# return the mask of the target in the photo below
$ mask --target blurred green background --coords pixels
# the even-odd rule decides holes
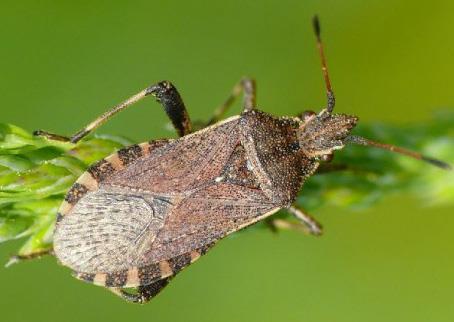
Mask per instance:
[[[306,108],[318,108],[324,104],[323,84],[310,21],[314,12],[320,15],[331,75],[338,101],[337,111],[359,115],[362,121],[382,121],[398,124],[427,120],[436,109],[454,107],[452,88],[454,82],[453,1],[289,1],[4,1],[0,2],[0,69],[1,121],[13,123],[30,130],[41,128],[64,134],[72,134],[112,105],[158,80],[169,79],[178,87],[193,119],[207,119],[214,107],[224,100],[235,82],[243,75],[252,75],[258,82],[258,103],[263,110],[279,115],[292,115]],[[452,207],[424,207],[423,202],[400,194],[359,213],[325,206],[314,214],[326,227],[323,238],[308,237],[295,232],[283,232],[276,236],[265,230],[251,230],[224,240],[202,259],[179,275],[163,293],[146,306],[129,305],[100,288],[77,281],[51,257],[6,268],[0,267],[0,320],[5,321],[346,321],[453,321],[454,265]],[[126,135],[137,141],[175,135],[166,129],[167,120],[159,105],[149,100],[123,112],[98,132]],[[0,262],[4,263],[21,242],[12,242],[0,247]]]

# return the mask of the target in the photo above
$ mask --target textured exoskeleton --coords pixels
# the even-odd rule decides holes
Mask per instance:
[[[192,133],[190,119],[180,96],[173,85],[166,81],[151,86],[110,110],[70,138],[41,131],[36,133],[53,139],[77,142],[113,115],[146,96],[154,96],[162,104],[181,138],[173,140],[157,140],[127,147],[91,166],[71,188],[59,210],[54,237],[54,252],[62,264],[71,268],[78,278],[106,287],[128,300],[141,303],[147,301],[159,292],[176,273],[196,260],[221,238],[263,219],[284,208],[301,220],[313,234],[320,234],[321,228],[312,218],[292,205],[304,181],[316,171],[321,161],[329,161],[334,151],[343,148],[347,142],[375,146],[402,153],[447,169],[446,164],[410,151],[349,135],[357,121],[357,117],[333,113],[334,97],[329,80],[320,39],[318,21],[314,21],[327,89],[328,106],[319,113],[307,112],[300,117],[276,117],[255,109],[255,83],[249,79],[244,79],[234,87],[232,95],[218,110],[205,128]],[[217,122],[233,99],[244,90],[243,112],[239,115]],[[136,293],[123,290],[136,287]]]
[[[231,233],[269,216],[282,208],[290,207],[304,180],[316,170],[318,162],[301,150],[298,135],[306,124],[297,118],[277,118],[256,110],[251,110],[176,140],[161,140],[128,147],[98,162],[79,178],[68,194],[60,210],[54,237],[54,252],[61,262],[76,271],[78,277],[96,284],[109,287],[135,287],[147,285],[172,276],[203,254],[213,243]],[[355,118],[349,124],[353,126]]]

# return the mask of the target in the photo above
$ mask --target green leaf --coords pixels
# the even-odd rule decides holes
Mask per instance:
[[[3,242],[9,240],[18,238],[23,237],[28,229],[33,223],[33,216],[14,215],[15,211],[10,211],[8,214],[0,213],[0,242]]]
[[[28,158],[23,155],[0,155],[0,164],[1,166],[6,167],[12,170],[12,171],[21,172],[31,169],[34,167],[34,163],[28,159]]]

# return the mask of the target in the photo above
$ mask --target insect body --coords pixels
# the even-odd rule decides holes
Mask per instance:
[[[218,240],[229,234],[268,216],[282,208],[290,207],[304,179],[314,172],[318,164],[304,155],[299,148],[297,132],[302,123],[291,119],[279,119],[258,111],[252,110],[176,140],[154,141],[126,148],[92,166],[76,183],[69,192],[61,209],[54,237],[54,251],[61,262],[76,271],[79,278],[107,287],[138,287],[168,278],[198,258]]]
[[[54,252],[63,265],[70,267],[78,278],[108,288],[129,301],[144,303],[157,294],[173,276],[204,254],[219,240],[229,234],[263,219],[284,208],[301,220],[313,234],[321,234],[321,227],[312,218],[292,205],[305,179],[316,171],[321,161],[328,161],[335,150],[343,148],[349,142],[382,147],[425,160],[442,167],[448,165],[412,152],[350,135],[357,121],[357,117],[333,113],[334,97],[329,80],[320,40],[318,22],[314,20],[327,88],[328,105],[319,113],[307,112],[301,117],[275,117],[255,109],[255,83],[245,78],[235,87],[232,96],[216,113],[210,125],[192,133],[190,120],[180,96],[172,84],[165,81],[149,87],[106,113],[70,138],[38,131],[49,138],[77,142],[114,114],[146,96],[154,96],[161,103],[181,137],[175,140],[156,140],[127,147],[91,166],[70,189],[59,211],[54,236]],[[241,115],[215,123],[240,91],[244,91],[244,108]],[[125,288],[136,288],[136,292],[128,292]]]

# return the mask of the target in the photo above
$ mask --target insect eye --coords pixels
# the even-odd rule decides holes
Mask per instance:
[[[331,154],[325,154],[320,156],[320,160],[326,162],[331,162],[333,159],[333,153],[329,153]]]
[[[291,142],[293,143],[289,144],[289,149],[292,151],[298,151],[300,148],[299,142]]]

